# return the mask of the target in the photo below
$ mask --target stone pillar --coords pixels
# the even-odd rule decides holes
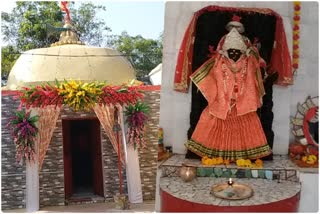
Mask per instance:
[[[38,140],[36,140],[35,145],[35,149],[36,153],[34,162],[26,161],[26,211],[29,212],[35,212],[39,210],[39,169],[38,154],[39,156],[38,147]],[[38,112],[34,109],[31,110],[31,115],[29,116],[33,116]]]
[[[39,179],[38,164],[38,160],[36,156],[35,162],[32,162],[26,161],[26,211],[29,212],[35,212],[39,210]]]
[[[140,169],[139,162],[139,158],[137,150],[134,150],[133,146],[131,145],[127,145],[126,140],[126,129],[124,125],[124,121],[125,119],[123,114],[123,110],[121,110],[120,113],[120,122],[122,133],[122,139],[125,155],[126,168],[127,184],[128,192],[128,196],[130,203],[142,203],[143,201],[142,189],[141,182]]]

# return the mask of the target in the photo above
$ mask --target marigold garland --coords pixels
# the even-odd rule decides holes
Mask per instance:
[[[23,109],[23,110],[15,112],[15,116],[11,118],[10,122],[6,125],[10,130],[14,140],[14,142],[16,146],[16,160],[19,164],[24,159],[30,161],[34,161],[35,155],[35,140],[38,133],[38,129],[35,124],[38,120],[39,116],[30,116],[30,111],[27,111]]]
[[[299,66],[299,43],[300,35],[299,37],[300,29],[300,24],[301,16],[300,18],[301,10],[301,2],[297,1],[295,1],[294,3],[293,1],[294,8],[293,27],[293,44],[292,61],[292,65],[295,71]]]
[[[253,164],[250,159],[238,159],[237,161],[236,159],[236,164],[238,167],[253,168],[262,168],[263,166],[263,162],[261,159],[257,159]],[[209,158],[206,156],[204,157],[202,157],[201,162],[203,165],[211,166],[209,165],[222,165],[220,164],[228,165],[230,164],[230,160],[226,159],[224,159],[221,157],[213,158]]]

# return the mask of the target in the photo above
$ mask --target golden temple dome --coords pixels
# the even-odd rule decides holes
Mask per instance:
[[[42,83],[67,80],[80,80],[84,82],[99,81],[106,81],[107,84],[117,85],[129,82],[136,78],[134,69],[125,57],[121,56],[121,53],[112,49],[87,46],[80,42],[77,35],[70,28],[60,34],[60,40],[52,45],[48,48],[33,49],[22,53],[11,70],[8,79],[6,89],[11,90],[21,89],[22,86],[38,85]]]

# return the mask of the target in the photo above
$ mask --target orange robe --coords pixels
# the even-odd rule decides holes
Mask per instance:
[[[262,102],[261,99],[264,94],[264,89],[260,73],[260,69],[259,56],[252,54],[247,55],[243,54],[235,64],[231,59],[217,53],[191,75],[191,79],[197,86],[208,102],[208,106],[203,111],[191,139],[185,144],[188,149],[201,156],[216,157],[223,157],[224,159],[235,160],[242,158],[247,159],[254,159],[269,155],[271,150],[267,143],[260,121],[256,113],[257,108],[261,106]]]

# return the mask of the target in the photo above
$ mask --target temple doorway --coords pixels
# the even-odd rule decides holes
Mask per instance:
[[[101,147],[101,136],[100,123],[98,119],[62,119],[63,135],[64,164],[65,196],[66,200],[75,198],[80,199],[87,199],[93,196],[103,196],[103,187]]]

